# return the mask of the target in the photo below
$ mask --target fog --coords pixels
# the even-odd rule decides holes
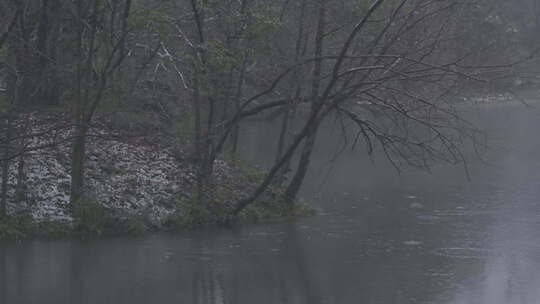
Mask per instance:
[[[279,0],[113,0],[22,0],[0,2],[0,304],[64,304],[78,303],[311,304],[530,304],[540,301],[540,0]]]
[[[540,235],[540,206],[537,201],[540,193],[540,141],[534,131],[540,124],[540,115],[536,108],[514,106],[487,108],[471,116],[493,137],[494,152],[485,155],[486,163],[470,159],[470,181],[462,168],[446,165],[437,166],[430,172],[408,169],[399,173],[384,159],[371,159],[362,151],[346,150],[340,159],[330,162],[338,141],[330,126],[318,140],[314,164],[302,194],[305,199],[315,202],[320,214],[310,218],[271,223],[239,226],[230,229],[218,228],[172,235],[158,235],[140,238],[113,238],[102,240],[28,241],[20,244],[2,244],[0,255],[0,299],[5,303],[251,303],[486,303],[537,303],[540,299],[539,252],[538,239]],[[271,123],[253,123],[242,152],[245,158],[264,166],[266,160],[264,151],[272,151],[272,144],[264,140],[274,129]]]

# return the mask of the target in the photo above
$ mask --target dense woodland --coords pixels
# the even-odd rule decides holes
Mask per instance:
[[[17,194],[24,197],[25,184],[30,178],[24,165],[40,151],[59,145],[68,146],[69,200],[71,207],[92,195],[87,189],[87,144],[95,134],[94,129],[104,123],[121,137],[150,135],[174,156],[171,161],[190,163],[194,175],[188,197],[200,213],[218,222],[232,221],[245,209],[263,198],[270,197],[277,203],[293,207],[308,169],[319,129],[325,120],[334,119],[344,125],[343,135],[355,148],[383,155],[399,170],[407,166],[427,168],[437,161],[462,164],[467,160],[461,148],[464,144],[476,146],[482,134],[459,114],[458,107],[471,98],[491,91],[517,96],[538,84],[536,54],[540,46],[540,2],[536,0],[283,0],[275,1],[253,0],[39,0],[2,0],[0,6],[1,192],[0,217],[12,217]],[[238,147],[244,128],[257,119],[273,119],[280,128],[278,137],[266,139],[277,143],[274,165],[260,173],[255,183],[218,213],[220,179],[216,177],[216,165],[220,160],[232,165],[238,164]],[[36,140],[61,131],[69,135],[45,142]],[[32,128],[38,119],[54,119],[44,128]]]

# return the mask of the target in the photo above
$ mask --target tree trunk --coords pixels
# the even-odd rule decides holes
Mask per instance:
[[[12,117],[14,109],[18,99],[19,87],[17,81],[17,71],[9,68],[7,78],[8,107],[5,113],[5,138],[4,149],[2,157],[2,178],[0,204],[0,217],[4,217],[7,216],[7,198],[8,186],[11,146],[10,138],[12,135]],[[17,49],[10,39],[8,49],[8,57],[9,66],[15,66],[14,62],[16,62],[16,53]]]
[[[10,162],[11,154],[11,143],[9,139],[12,135],[12,109],[13,105],[11,104],[6,114],[5,121],[5,140],[2,158],[2,182],[1,187],[0,210],[0,217],[6,217],[7,215],[8,187],[9,175]],[[16,87],[13,87],[12,90],[14,90],[11,96],[12,102],[15,97]]]
[[[289,131],[289,124],[291,117],[291,113],[292,109],[290,108],[294,105],[290,105],[283,114],[281,125],[281,128],[278,140],[278,145],[276,154],[275,163],[279,162],[283,154],[284,149],[288,131]],[[285,166],[280,177],[276,181],[276,185],[280,186],[283,180],[283,177],[288,169],[288,166]]]
[[[26,201],[26,175],[24,171],[25,163],[25,154],[24,150],[26,145],[26,141],[25,136],[27,136],[30,122],[30,118],[29,115],[25,115],[24,127],[21,131],[17,136],[23,136],[20,140],[20,144],[18,146],[19,151],[20,154],[17,166],[17,183],[16,187],[15,194],[16,201]]]
[[[245,78],[245,74],[247,66],[248,60],[247,51],[244,55],[244,59],[242,64],[234,98],[235,106],[235,112],[238,112],[240,108],[240,101],[243,95],[243,89]],[[238,147],[239,137],[239,130],[240,126],[238,122],[234,127],[232,138],[232,144],[231,153],[234,161],[236,160]]]
[[[7,217],[7,196],[8,188],[9,170],[10,160],[9,162],[10,150],[10,145],[9,141],[6,141],[3,152],[2,171],[1,197],[0,204],[0,218]],[[9,115],[11,114],[7,114],[8,116],[5,121],[6,123],[5,128],[6,126],[6,140],[11,136],[11,121]]]
[[[46,105],[58,105],[60,101],[60,79],[58,66],[62,66],[58,59],[58,48],[60,36],[61,20],[61,1],[57,0],[50,0],[48,15],[49,16],[46,24],[49,28],[45,38],[49,41],[46,41],[43,47],[43,51],[46,56],[42,56],[40,66],[42,72],[41,79],[42,83],[40,98],[37,102]]]
[[[291,103],[287,107],[286,111],[283,115],[281,129],[278,141],[278,147],[274,164],[277,164],[283,155],[285,147],[288,140],[288,134],[291,128],[291,122],[296,118],[297,104],[295,104],[299,101],[301,92],[300,83],[298,83],[295,94],[291,100]],[[288,160],[282,167],[277,175],[275,183],[276,186],[281,187],[286,180],[286,176],[290,169],[290,160]]]
[[[290,205],[294,204],[296,198],[307,172],[313,150],[318,129],[320,122],[315,124],[308,130],[300,158],[295,174],[285,191],[285,199]],[[311,98],[311,115],[316,115],[320,106],[319,93],[321,83],[322,65],[322,61],[318,60],[315,63],[313,74]],[[325,3],[321,1],[319,4],[319,9],[318,24],[315,45],[315,58],[319,58],[322,57],[322,51],[323,47],[326,13]]]
[[[76,126],[76,135],[72,147],[71,179],[71,190],[70,203],[73,208],[73,204],[78,202],[84,194],[84,167],[85,161],[86,139],[86,127],[82,126]]]
[[[290,122],[294,120],[296,112],[297,102],[299,101],[302,89],[302,79],[300,71],[295,71],[293,78],[295,82],[295,86],[290,103],[287,107],[282,119],[281,129],[278,142],[278,146],[275,160],[275,164],[277,164],[282,156],[287,139],[290,126]],[[295,48],[295,62],[298,62],[301,57],[305,54],[305,48],[302,47],[304,39],[307,43],[306,35],[304,30],[305,26],[305,18],[306,0],[303,0],[301,3],[298,30]],[[290,169],[290,161],[287,161],[282,168],[276,179],[276,184],[279,188],[285,181],[286,175]]]
[[[17,166],[17,183],[15,192],[15,196],[18,202],[19,201],[26,201],[26,176],[24,171],[25,161],[24,154],[23,152],[19,158],[19,160]]]
[[[9,161],[7,160],[3,160],[2,165],[2,180],[1,191],[2,191],[1,195],[2,195],[0,203],[0,218],[3,218],[7,216],[7,189],[8,183],[9,165]]]
[[[198,169],[197,176],[197,197],[198,203],[206,208],[208,208],[213,199],[214,190],[213,179],[213,161],[205,157],[201,162]]]
[[[294,176],[285,191],[285,198],[286,202],[292,205],[294,204],[298,193],[306,175],[308,170],[315,142],[317,132],[318,128],[318,124],[311,129],[306,137],[304,145],[298,165]]]

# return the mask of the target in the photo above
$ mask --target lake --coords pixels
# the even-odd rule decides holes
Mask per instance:
[[[540,110],[520,106],[509,106],[483,110],[470,109],[468,115],[486,129],[493,147],[485,156],[487,163],[472,159],[469,164],[471,180],[467,179],[464,168],[438,164],[430,173],[408,168],[399,175],[384,159],[367,157],[362,149],[354,152],[347,148],[338,159],[331,161],[340,144],[339,126],[328,126],[319,137],[312,167],[301,195],[319,210],[319,215],[296,220],[237,226],[229,229],[214,228],[177,234],[157,234],[139,238],[124,237],[95,240],[75,240],[7,242],[0,243],[0,303],[12,304],[115,303],[277,304],[356,303],[518,304],[540,302],[540,153]],[[252,125],[244,136],[243,157],[249,162],[265,166],[271,162],[275,144],[267,141],[274,129],[271,122]]]

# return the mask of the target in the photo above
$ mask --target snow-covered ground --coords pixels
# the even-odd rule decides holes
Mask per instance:
[[[120,134],[105,127],[94,127],[90,133],[87,144],[86,179],[87,195],[99,202],[112,214],[122,217],[144,212],[151,221],[159,222],[175,211],[175,202],[179,195],[189,195],[195,176],[191,165],[172,156],[183,152],[178,148],[173,155],[170,148],[163,147],[150,135],[141,136]],[[36,221],[46,220],[69,221],[73,220],[68,210],[70,189],[70,158],[71,148],[69,139],[73,130],[67,125],[62,127],[61,119],[39,117],[35,114],[31,114],[20,121],[28,121],[26,134],[37,134],[23,142],[29,148],[50,145],[49,147],[33,150],[13,160],[10,165],[8,211],[12,213],[30,211]],[[225,162],[217,160],[215,168],[218,181],[233,179],[233,169]],[[24,189],[16,194],[20,161],[24,162]]]

